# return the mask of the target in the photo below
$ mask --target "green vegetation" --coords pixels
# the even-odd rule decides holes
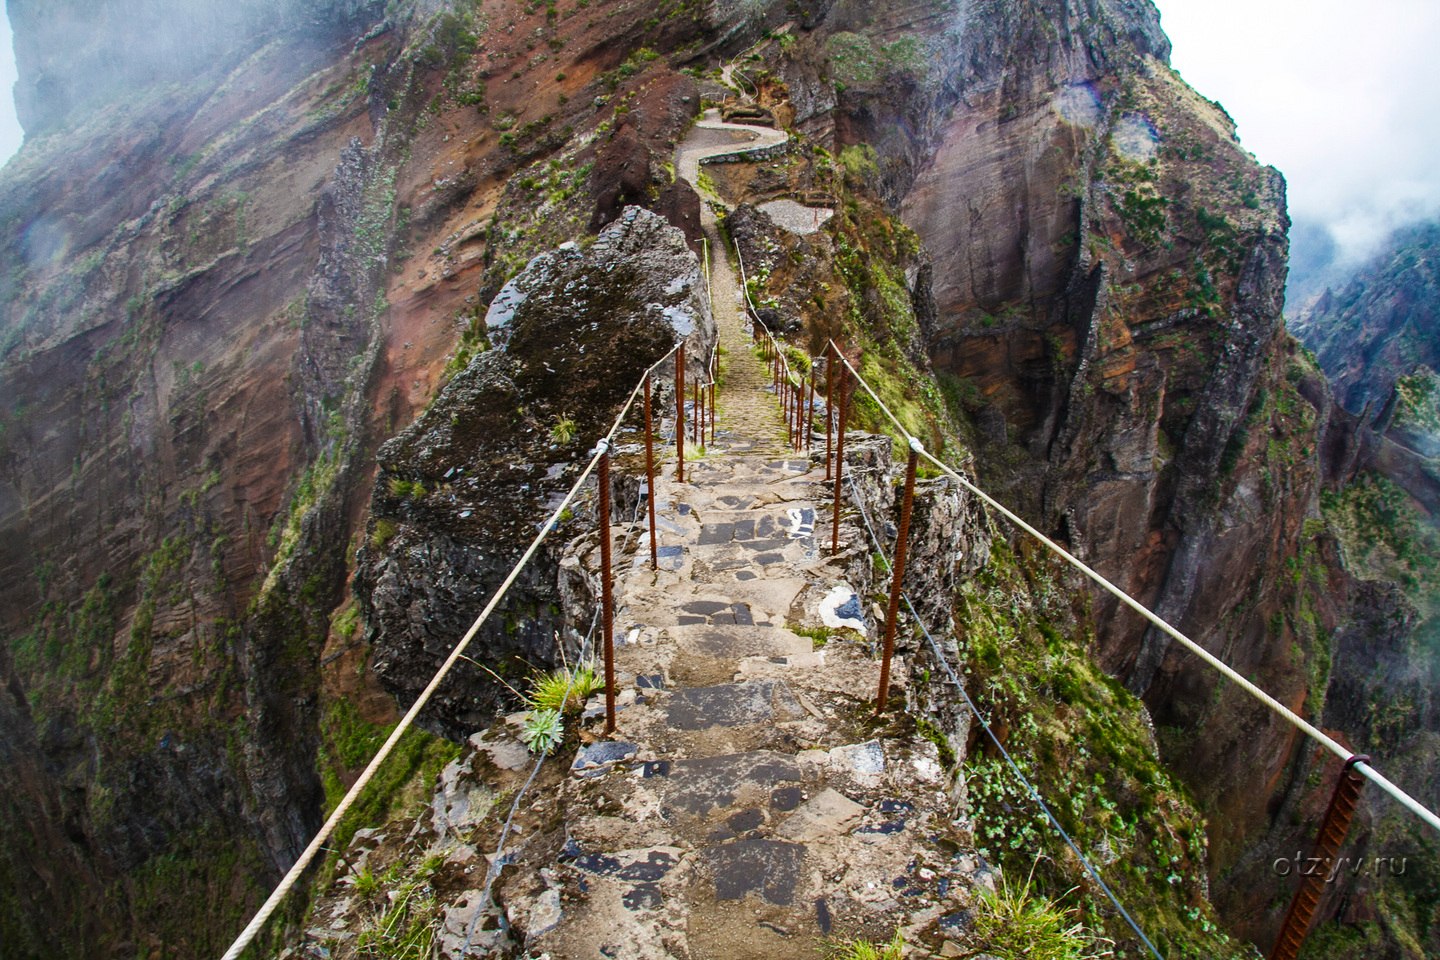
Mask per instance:
[[[533,710],[551,710],[566,717],[580,713],[586,700],[605,686],[593,664],[583,663],[571,668],[563,667],[536,675],[533,679],[526,701]]]
[[[659,59],[660,53],[649,47],[642,46],[634,51],[615,69],[603,73],[600,77],[600,82],[607,88],[612,91],[616,90],[623,81],[641,72],[647,64]]]
[[[920,240],[908,227],[890,218],[879,205],[857,187],[847,188],[843,203],[827,224],[835,244],[834,268],[847,290],[848,311],[837,321],[826,314],[811,321],[818,334],[842,344],[855,343],[859,348],[857,370],[909,433],[921,439],[931,451],[951,462],[961,462],[965,453],[950,440],[957,434],[955,423],[936,381],[918,365],[920,332],[905,275],[905,266],[919,253]],[[853,396],[850,427],[894,436],[896,457],[903,458],[909,453],[874,399],[858,386]],[[844,150],[841,163],[849,167]]]
[[[1431,435],[1440,434],[1440,378],[1431,369],[1422,366],[1409,375],[1398,379],[1395,384],[1396,404],[1393,422],[1397,426]]]
[[[375,523],[369,539],[370,545],[376,549],[383,549],[398,532],[398,525],[393,521],[387,518],[379,518]]]
[[[837,91],[842,93],[847,87],[867,88],[873,86],[892,74],[901,73],[914,77],[923,74],[928,68],[925,46],[916,35],[902,35],[890,43],[878,42],[866,35],[846,31],[833,34],[826,40],[826,51],[831,79]]]
[[[1241,955],[1216,926],[1207,895],[1205,827],[1182,787],[1161,767],[1142,704],[1093,662],[1088,653],[1090,611],[1086,594],[1069,592],[1045,561],[1020,561],[1002,539],[994,541],[988,566],[961,589],[956,611],[968,686],[993,728],[1006,732],[1006,747],[1077,844],[1102,865],[1102,874],[1164,955],[1173,958],[1215,958]],[[1012,875],[1032,877],[1019,891],[1043,904],[1086,881],[1085,874],[1041,814],[1004,759],[983,738],[963,763],[978,850]],[[1130,950],[1135,940],[1102,899],[1086,898],[1076,920],[1097,937],[1108,937]]]
[[[903,960],[906,945],[901,931],[897,928],[889,942],[879,944],[865,939],[854,939],[827,941],[823,947],[826,960]]]
[[[321,745],[320,768],[326,799],[327,811],[336,806],[346,790],[345,773],[359,770],[368,763],[384,742],[386,732],[383,727],[365,721],[351,702],[343,698],[338,698],[326,706],[320,722]]]
[[[427,858],[415,873],[407,877],[386,877],[388,900],[384,911],[356,939],[357,957],[389,960],[425,960],[429,958],[437,925],[437,900],[435,891],[430,881],[441,862],[440,858]]]
[[[538,708],[528,711],[523,722],[520,739],[531,752],[546,755],[551,754],[564,738],[564,726],[562,717],[558,709]]]
[[[1034,889],[1033,872],[1021,883],[1012,883],[1008,875],[1003,875],[995,891],[983,890],[981,896],[982,908],[977,914],[969,937],[977,947],[998,960],[1086,960],[1112,956],[1111,941],[1098,941],[1075,919],[1076,909],[1063,907],[1059,900],[1042,896]]]
[[[1440,613],[1440,539],[1440,532],[1412,498],[1391,480],[1377,473],[1364,472],[1341,491],[1322,494],[1322,507],[1325,518],[1340,540],[1348,568],[1361,578],[1389,580],[1399,583],[1425,619],[1431,619]]]
[[[428,802],[433,792],[435,779],[443,767],[461,754],[461,746],[412,727],[403,734],[385,761],[357,798],[335,829],[332,845],[338,850],[348,846],[356,831],[363,828],[383,826],[394,817],[405,815],[422,802]],[[349,750],[351,758],[360,757],[376,739],[383,743],[393,729],[393,725],[377,728],[355,717],[350,727],[341,727],[340,738],[326,747],[337,751],[331,758],[338,759],[338,751]],[[327,801],[335,802],[344,791],[332,797],[328,793],[335,784],[327,779]]]
[[[457,373],[466,368],[474,357],[489,350],[491,346],[485,321],[485,311],[477,305],[461,315],[458,319],[465,319],[466,323],[454,352],[449,358],[442,376],[447,381]]]
[[[577,424],[573,419],[565,415],[561,415],[552,426],[549,433],[551,441],[560,446],[568,446],[575,440],[577,429]]]

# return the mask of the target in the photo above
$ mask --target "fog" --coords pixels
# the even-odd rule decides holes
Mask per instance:
[[[1221,103],[1235,120],[1243,144],[1263,162],[1278,167],[1288,181],[1292,232],[1292,289],[1366,259],[1396,227],[1440,214],[1440,97],[1440,4],[1430,0],[1380,0],[1363,6],[1332,0],[1159,0],[1163,26],[1173,43],[1172,63],[1198,92]]]
[[[1293,229],[1292,289],[1314,283],[1366,257],[1395,227],[1440,214],[1440,117],[1440,2],[1433,0],[1379,0],[1363,9],[1340,0],[1159,0],[1163,25],[1174,45],[1172,63],[1203,95],[1219,101],[1236,121],[1242,141],[1262,162],[1278,167],[1287,177]],[[7,159],[19,146],[21,136],[11,96],[0,94],[0,159]],[[0,91],[14,88],[15,65],[8,18],[0,25]],[[312,0],[250,0],[233,6],[266,8],[270,12],[323,5]],[[215,16],[218,5],[205,0],[189,5]],[[364,0],[337,0],[333,7],[361,6]]]

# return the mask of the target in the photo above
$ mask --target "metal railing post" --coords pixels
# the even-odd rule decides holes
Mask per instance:
[[[815,408],[815,375],[814,362],[812,358],[808,388],[808,394],[809,398],[804,421],[805,450],[807,454],[813,451],[813,416]]]
[[[825,480],[829,481],[831,477],[832,436],[833,426],[833,409],[832,404],[834,392],[835,369],[837,365],[832,356],[827,356],[826,363],[826,467]],[[827,354],[833,354],[835,350],[833,343],[827,343]]]
[[[648,372],[644,382],[644,407],[647,495],[647,507],[650,541],[651,571],[658,570],[657,531],[656,522],[655,483],[652,413],[652,390]]]
[[[848,408],[848,378],[843,371],[839,376],[839,406],[838,441],[836,447],[836,460],[834,474],[833,514],[832,521],[832,553],[838,552],[838,531],[842,490],[843,462],[846,423]]]
[[[1354,768],[1355,763],[1371,761],[1367,755],[1353,755],[1343,765],[1308,863],[1325,865],[1325,869],[1306,872],[1291,902],[1275,944],[1268,960],[1294,960],[1305,940],[1326,883],[1330,880],[1329,865],[1334,862],[1351,824],[1364,784],[1364,779]]]
[[[700,436],[700,426],[702,415],[702,404],[701,385],[698,380],[693,384],[692,391],[693,395],[692,404],[692,443],[699,448],[701,443]]]
[[[684,483],[684,445],[686,428],[684,379],[685,351],[683,342],[676,354],[675,392],[677,408],[675,419],[675,428],[677,455],[676,482]]]
[[[876,711],[877,715],[883,712],[888,702],[889,683],[903,579],[905,570],[914,490],[919,454],[923,448],[918,440],[911,437],[898,533],[891,573],[892,578],[884,639],[879,691]]]
[[[601,453],[597,470],[597,480],[599,488],[599,512],[598,525],[600,533],[601,559],[601,586],[604,665],[606,697],[606,722],[605,731],[607,735],[615,733],[616,729],[614,653],[613,632],[613,603],[610,507],[609,441],[602,439],[599,444]]]

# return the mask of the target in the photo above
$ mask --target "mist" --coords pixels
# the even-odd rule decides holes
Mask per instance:
[[[1398,227],[1440,215],[1440,167],[1433,162],[1440,149],[1440,6],[1431,0],[1390,0],[1364,8],[1333,0],[1160,0],[1163,26],[1175,46],[1171,62],[1201,94],[1219,101],[1235,120],[1242,143],[1262,162],[1278,167],[1287,178],[1292,229],[1291,299],[1314,292],[1314,284],[1362,264]]]

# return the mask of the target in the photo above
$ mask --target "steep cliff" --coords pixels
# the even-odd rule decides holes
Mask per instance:
[[[758,268],[756,292],[806,347],[844,333],[912,429],[957,459],[1124,587],[1291,704],[1314,716],[1326,698],[1330,634],[1349,601],[1319,515],[1320,449],[1339,435],[1322,380],[1279,320],[1285,264],[1283,181],[1240,148],[1228,117],[1175,76],[1153,6],[1121,0],[969,0],[957,4],[497,3],[155,3],[90,10],[13,2],[29,143],[0,175],[0,241],[12,266],[0,279],[0,625],[1,741],[17,758],[1,767],[0,873],[30,898],[0,911],[6,943],[42,945],[46,913],[71,917],[73,955],[210,955],[298,848],[393,712],[431,662],[504,560],[481,542],[514,545],[518,523],[467,457],[501,458],[538,503],[563,479],[560,421],[598,422],[614,400],[592,369],[541,372],[550,343],[589,341],[557,317],[495,350],[483,311],[535,254],[596,233],[634,203],[659,211],[698,245],[699,198],[673,175],[672,149],[706,100],[750,94],[797,136],[783,157],[711,172],[716,190],[738,202],[797,195],[833,214],[822,229],[800,233],[747,206],[731,214],[731,233]],[[1055,618],[1151,709],[1165,754],[1211,819],[1210,881],[1238,931],[1266,943],[1285,894],[1258,851],[1303,845],[1309,824],[1279,816],[1306,803],[1308,761],[1292,736],[1103,600]],[[559,588],[546,578],[490,646],[503,660],[555,625],[545,608]],[[430,720],[451,736],[467,732],[499,695],[475,674]],[[639,323],[610,366],[626,376],[670,334]],[[1369,693],[1339,692],[1331,720],[1345,726]],[[1086,700],[1095,711],[1139,707],[1112,690]],[[426,598],[408,594],[417,578],[445,586]],[[1008,590],[1020,574],[990,572]]]
[[[642,39],[604,4],[560,21],[553,10],[483,10],[469,2],[456,8],[363,5],[155,4],[131,11],[13,6],[27,82],[51,91],[29,98],[30,141],[0,177],[7,258],[0,337],[4,408],[0,415],[0,628],[6,637],[4,739],[26,757],[3,770],[5,873],[27,897],[3,911],[7,944],[38,944],[57,911],[79,936],[52,948],[62,955],[214,955],[279,867],[289,863],[395,706],[379,689],[345,584],[365,526],[375,446],[413,419],[445,377],[478,348],[473,315],[481,283],[492,292],[532,253],[619,213],[615,170],[636,168],[641,193],[664,172],[658,148],[696,109],[690,77],[645,75],[652,57],[626,58]],[[119,77],[102,90],[89,69],[99,59]],[[652,41],[695,27],[686,19],[663,25]],[[638,99],[632,91],[656,81],[664,95]]]
[[[1314,303],[1298,312],[1290,321],[1295,334],[1315,353],[1318,363],[1330,379],[1339,403],[1348,411],[1378,424],[1392,413],[1397,400],[1407,409],[1423,404],[1424,397],[1391,397],[1400,380],[1439,365],[1437,325],[1440,321],[1440,278],[1437,274],[1436,257],[1440,250],[1440,224],[1425,224],[1396,233],[1385,250],[1345,282],[1325,291]],[[1414,383],[1410,390],[1425,390],[1425,383]],[[1433,456],[1432,448],[1422,451]]]

